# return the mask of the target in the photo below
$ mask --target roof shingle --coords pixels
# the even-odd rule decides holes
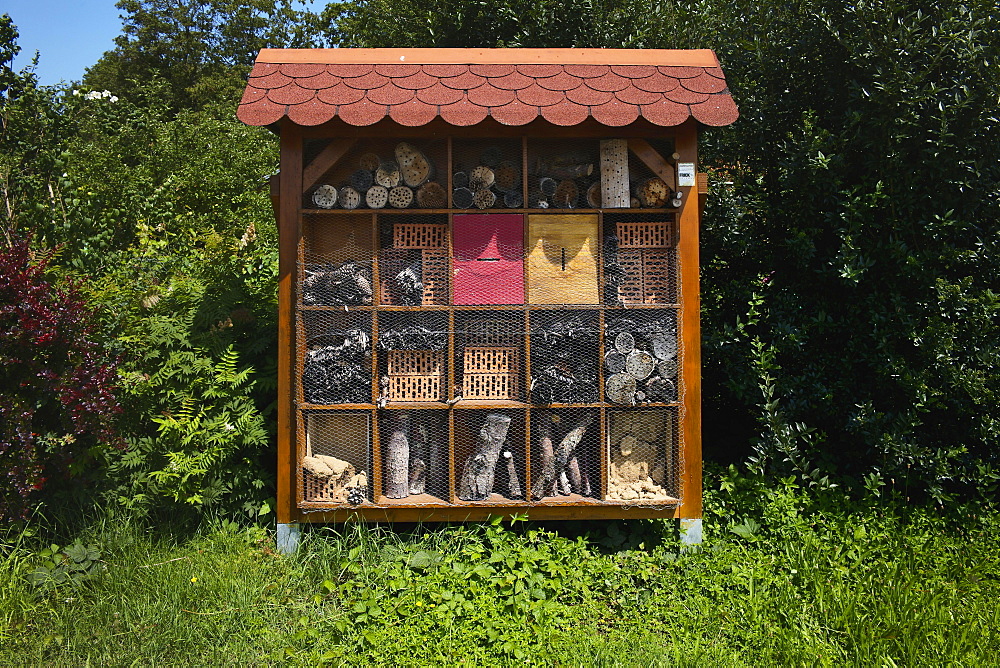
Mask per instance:
[[[712,51],[686,51],[571,49],[392,49],[360,49],[262,50],[259,55],[238,110],[238,117],[249,125],[270,125],[284,118],[298,125],[319,125],[336,118],[350,125],[368,126],[388,117],[401,125],[422,126],[438,117],[455,126],[475,125],[490,116],[504,125],[523,125],[540,118],[559,126],[577,125],[589,118],[612,128],[627,125],[641,117],[658,126],[676,126],[691,118],[711,127],[734,123],[739,113]]]

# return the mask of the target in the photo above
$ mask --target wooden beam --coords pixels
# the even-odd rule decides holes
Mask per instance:
[[[651,146],[647,140],[640,138],[630,138],[628,141],[628,148],[657,176],[664,181],[671,191],[676,191],[675,169]]]
[[[302,193],[309,189],[352,148],[355,142],[353,139],[335,139],[315,157],[309,165],[302,172]]]

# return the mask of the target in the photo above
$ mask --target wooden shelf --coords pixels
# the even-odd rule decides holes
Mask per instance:
[[[512,408],[527,408],[531,405],[525,402],[509,400],[466,400],[462,399],[454,404],[454,408],[459,409],[489,409]]]
[[[463,209],[421,209],[417,208],[395,209],[390,208],[378,209],[361,208],[351,209],[334,208],[330,209],[322,209],[300,208],[300,215],[365,215],[369,216],[373,214],[394,216],[399,215],[440,215],[453,214],[457,215],[470,214],[588,214],[602,213],[607,214],[630,214],[647,215],[652,213],[661,214],[679,214],[679,209],[635,208],[601,209],[567,208],[533,208],[505,209],[497,208],[479,209],[475,208]]]
[[[348,403],[340,404],[322,405],[303,403],[298,406],[299,410],[308,411],[350,410],[369,410],[377,408],[375,404],[352,404]]]
[[[419,401],[410,402],[400,401],[389,401],[384,408],[388,410],[444,409],[449,409],[448,404],[441,402],[425,401],[427,402]]]

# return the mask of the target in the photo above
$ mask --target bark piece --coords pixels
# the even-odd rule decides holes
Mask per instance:
[[[553,494],[556,480],[554,450],[551,435],[551,416],[542,417],[542,425],[540,429],[539,451],[542,465],[541,472],[535,480],[531,490],[531,499],[539,499]]]
[[[516,499],[521,498],[522,494],[518,475],[512,453],[508,450],[503,453],[507,468],[508,484],[509,498]]]
[[[481,501],[487,499],[493,488],[496,467],[511,421],[510,417],[496,413],[491,413],[486,416],[486,420],[479,432],[475,449],[465,464],[459,486],[459,498],[466,501]]]
[[[393,499],[406,498],[409,493],[409,479],[410,447],[407,435],[409,424],[409,415],[404,412],[398,412],[394,415],[395,421],[390,438],[385,450],[384,477],[384,491],[386,496]]]

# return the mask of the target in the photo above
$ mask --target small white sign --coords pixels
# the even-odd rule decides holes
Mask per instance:
[[[677,187],[694,187],[696,183],[695,167],[694,163],[677,163]]]

